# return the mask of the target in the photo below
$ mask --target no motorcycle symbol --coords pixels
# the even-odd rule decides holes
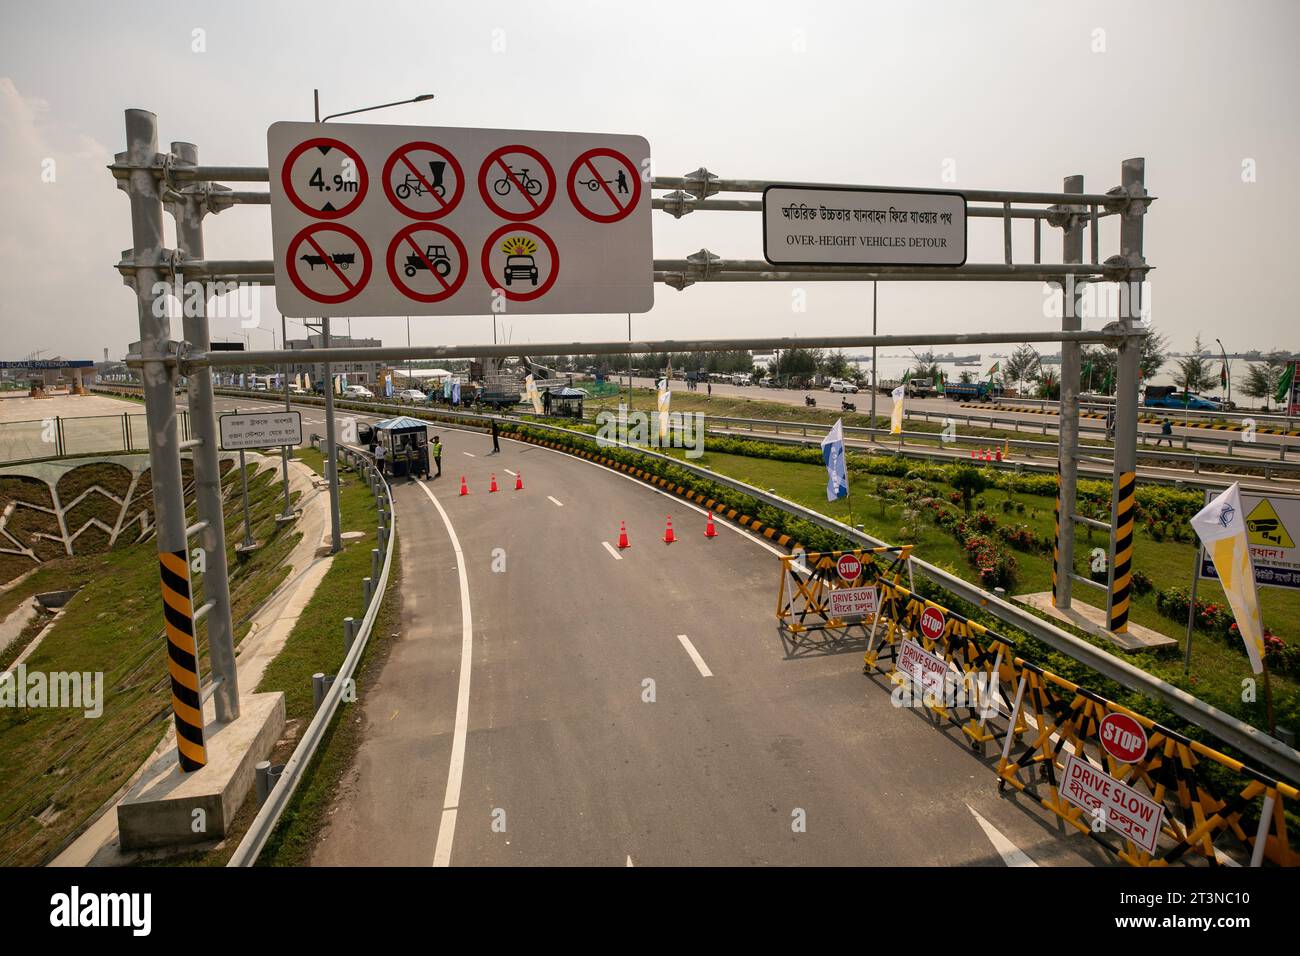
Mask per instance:
[[[642,182],[636,165],[622,153],[609,148],[594,148],[579,155],[570,168],[566,184],[569,197],[576,210],[590,220],[601,223],[613,223],[624,219],[636,209],[641,196]]]

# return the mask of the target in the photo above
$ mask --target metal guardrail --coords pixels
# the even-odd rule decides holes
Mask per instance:
[[[308,766],[339,707],[345,688],[352,677],[367,645],[386,590],[394,549],[396,520],[389,485],[363,454],[341,447],[338,452],[341,457],[348,458],[381,488],[385,505],[380,516],[381,533],[386,539],[382,567],[363,618],[338,673],[300,740],[227,866],[242,867],[254,865],[301,782],[302,774]]]
[[[1168,706],[1174,713],[1213,734],[1216,738],[1288,780],[1300,782],[1300,753],[1278,740],[1141,669],[1003,599],[947,571],[913,556],[912,565],[921,575],[957,597],[979,607],[1005,623],[1032,636],[1131,691],[1148,696]],[[867,547],[887,547],[888,543],[789,500],[708,469],[646,448],[615,441],[608,444],[678,467],[805,520]],[[427,408],[415,410],[455,420],[448,427],[461,423],[486,429],[494,421],[521,424],[588,441],[596,440],[592,434],[541,422],[450,410]],[[382,413],[410,411],[410,406],[341,402],[341,406]],[[303,403],[316,404],[323,400],[311,397]]]
[[[1159,461],[1181,461],[1191,463],[1193,474],[1199,474],[1202,466],[1257,468],[1263,470],[1265,478],[1273,478],[1273,472],[1300,473],[1300,461],[1224,456],[1214,456],[1188,452],[1138,448],[1137,458]],[[901,437],[906,441],[940,442],[939,447],[961,446],[974,448],[1007,446],[1026,452],[1042,452],[1055,462],[1059,443],[1019,439],[998,439],[974,436],[954,436],[949,440],[943,440],[939,434],[904,430]],[[752,434],[765,440],[781,443],[811,443],[781,435],[781,429],[798,430],[803,440],[824,435],[832,426],[819,423],[805,423],[775,420],[745,419],[709,416],[708,422],[743,426]],[[857,435],[866,437],[881,436],[891,440],[898,437],[890,434],[888,429],[859,426],[842,426],[847,439]],[[1099,463],[1108,463],[1114,452],[1112,446],[1080,446],[1082,456],[1094,456]],[[1010,464],[1022,464],[1030,468],[1056,470],[1055,465],[1019,460]],[[901,449],[903,454],[913,456],[925,453],[914,447]],[[1194,480],[1169,479],[1170,484],[1177,480],[1196,485]],[[1149,476],[1148,480],[1165,480],[1157,476]],[[753,426],[765,426],[762,433]],[[1208,487],[1220,487],[1211,483],[1203,483]],[[736,437],[733,431],[727,437]]]
[[[1207,410],[1172,408],[1155,408],[1139,404],[1139,414],[1150,413],[1173,414],[1201,419],[1221,419],[1229,421],[1235,418],[1252,418],[1259,422],[1282,424],[1289,430],[1293,429],[1298,421],[1297,416],[1241,409],[1211,411]],[[1021,398],[1003,396],[992,401],[996,404],[1004,403],[1008,404],[1037,405],[1045,410],[1059,410],[1059,401],[1055,400],[1029,397]],[[1113,402],[1084,401],[1080,400],[1080,409],[1105,411],[1115,407]]]

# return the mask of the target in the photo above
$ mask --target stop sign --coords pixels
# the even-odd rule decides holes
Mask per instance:
[[[1103,718],[1098,731],[1101,744],[1108,754],[1123,763],[1137,763],[1145,757],[1149,745],[1145,730],[1140,723],[1128,714],[1113,712]]]
[[[919,624],[922,634],[932,640],[938,639],[943,633],[945,625],[945,618],[942,611],[934,607],[926,607],[921,616]]]
[[[851,582],[857,579],[860,575],[862,566],[860,560],[852,554],[844,554],[838,560],[836,565],[839,576],[846,582]]]

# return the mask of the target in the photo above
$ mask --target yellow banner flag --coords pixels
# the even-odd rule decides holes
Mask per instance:
[[[891,426],[890,435],[901,435],[903,420],[903,408],[906,384],[901,384],[891,392],[894,403],[891,419]]]
[[[1254,673],[1262,673],[1264,651],[1262,619],[1259,607],[1253,566],[1238,484],[1234,483],[1191,519],[1191,524],[1210,556],[1234,616]]]

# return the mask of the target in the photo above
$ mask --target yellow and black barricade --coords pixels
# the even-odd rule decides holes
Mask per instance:
[[[1041,805],[1121,859],[1134,866],[1162,866],[1195,858],[1203,865],[1234,864],[1300,866],[1300,855],[1289,846],[1286,800],[1297,806],[1297,790],[1205,745],[1026,661],[1016,659],[1013,667],[1020,674],[1012,710],[1018,732],[1006,735],[997,768],[1000,791],[1009,786],[1038,800]],[[1152,853],[1124,833],[1098,825],[1094,816],[1062,795],[1062,774],[1069,756],[1164,808]],[[1140,723],[1149,740],[1145,755],[1133,762],[1122,762],[1104,750],[1098,735],[1103,718],[1119,712]]]
[[[780,581],[776,616],[780,628],[794,636],[813,631],[837,631],[836,638],[843,639],[854,627],[865,629],[872,624],[872,619],[848,620],[833,616],[830,610],[830,593],[838,587],[866,587],[891,580],[897,581],[905,574],[911,583],[910,557],[912,545],[843,551],[797,553],[780,556]],[[853,580],[845,581],[839,576],[838,563],[843,555],[853,555],[859,561],[859,573]]]
[[[203,723],[197,640],[195,634],[191,588],[186,553],[182,551],[159,552],[160,570],[173,709],[180,764],[185,772],[201,769],[207,762]]]
[[[919,705],[941,719],[955,724],[969,738],[972,748],[983,753],[984,744],[999,737],[993,718],[1000,716],[1003,682],[1014,686],[1015,675],[1012,666],[1015,643],[952,610],[927,599],[895,582],[881,581],[881,611],[872,629],[864,659],[864,674],[885,673],[897,689],[895,699],[914,706]],[[941,687],[928,687],[898,665],[903,640],[911,640],[926,652],[941,659],[949,666]],[[920,623],[927,608],[942,614],[943,628],[933,639],[923,632]]]

